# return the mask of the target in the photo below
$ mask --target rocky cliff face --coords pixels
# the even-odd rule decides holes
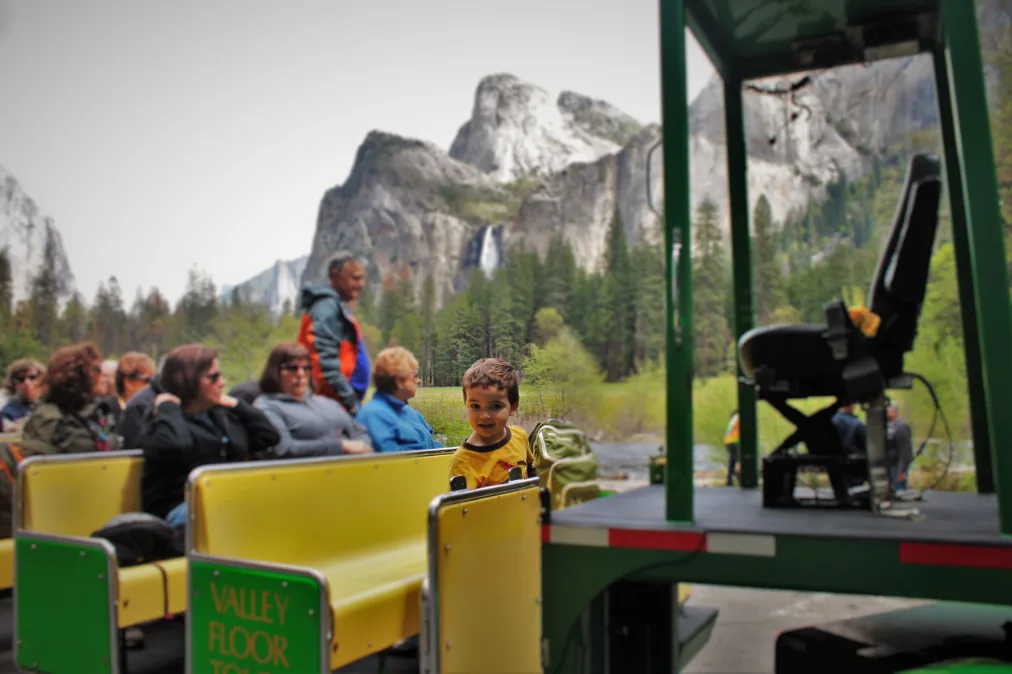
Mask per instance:
[[[870,166],[870,158],[890,142],[907,133],[934,127],[938,122],[931,58],[924,55],[832,70],[812,75],[811,84],[791,96],[771,96],[747,89],[743,97],[749,160],[749,196],[751,209],[762,193],[766,195],[772,206],[774,218],[781,221],[793,212],[803,211],[812,199],[825,199],[825,185],[844,177],[861,178]],[[723,84],[714,78],[690,105],[692,207],[707,196],[716,203],[723,219],[727,219],[726,139],[723,115]],[[786,89],[799,77],[773,78],[753,83],[768,90]]]
[[[609,126],[613,110],[610,106],[572,94],[564,94],[566,107],[553,100],[547,91],[506,74],[487,76],[478,85],[471,117],[460,129],[450,148],[451,157],[481,170],[497,181],[507,182],[530,176],[548,176],[575,162],[588,162],[619,150],[622,132]]]
[[[359,150],[347,182],[328,191],[321,202],[317,228],[303,281],[324,280],[326,259],[334,250],[349,249],[367,255],[382,278],[407,266],[418,284],[429,274],[436,280],[437,301],[455,290],[454,279],[468,243],[482,224],[506,218],[519,201],[515,187],[501,186],[478,168],[456,160],[433,144],[375,131],[369,134]]]
[[[287,302],[293,310],[297,305],[299,284],[308,260],[308,256],[303,256],[294,260],[287,261],[277,260],[274,265],[251,278],[235,286],[223,285],[219,297],[222,302],[227,303],[231,302],[234,291],[239,290],[241,300],[246,302],[264,304],[272,313],[279,314],[284,311]]]
[[[75,280],[65,251],[60,233],[55,227],[53,219],[44,215],[35,200],[26,194],[15,177],[0,165],[0,249],[6,249],[11,268],[14,304],[30,296],[32,279],[37,275],[45,260],[45,253],[47,246],[51,248],[53,267],[57,281],[60,299],[68,299],[75,289]]]
[[[326,255],[343,247],[368,255],[381,277],[408,268],[419,286],[426,275],[434,276],[440,300],[463,285],[472,268],[493,271],[511,245],[519,241],[543,253],[552,234],[562,233],[585,270],[601,269],[609,227],[616,213],[621,217],[628,241],[661,241],[661,224],[648,205],[646,153],[661,138],[658,125],[644,126],[607,103],[566,91],[553,101],[547,91],[508,75],[493,75],[479,82],[471,118],[461,127],[448,154],[432,144],[378,132],[370,133],[361,147],[348,180],[323,195],[315,238],[302,281],[322,281]],[[858,178],[869,168],[871,155],[900,134],[934,125],[937,121],[930,58],[917,57],[813,75],[812,84],[792,97],[745,93],[745,112],[748,143],[750,208],[765,193],[778,221],[825,197],[825,186],[843,176]],[[727,183],[722,84],[714,80],[690,105],[692,207],[707,197],[715,201],[724,221],[727,217]],[[657,151],[651,173],[655,195],[663,195],[662,159]],[[786,87],[787,80],[757,82],[762,87]]]

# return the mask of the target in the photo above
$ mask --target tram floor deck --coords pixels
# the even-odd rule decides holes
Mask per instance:
[[[762,507],[760,490],[745,490],[732,487],[696,488],[694,495],[695,521],[691,530],[775,535],[898,540],[972,544],[1012,545],[1012,539],[1000,536],[996,496],[971,493],[934,492],[926,494],[923,501],[898,502],[896,508],[917,508],[921,516],[916,519],[892,517],[859,510],[842,510],[819,507],[774,509]],[[552,525],[581,527],[662,530],[686,529],[685,525],[667,522],[664,515],[664,486],[653,485],[588,502],[552,515]]]

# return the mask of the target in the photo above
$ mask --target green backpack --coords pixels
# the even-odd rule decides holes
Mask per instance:
[[[553,511],[601,496],[597,480],[598,463],[584,432],[571,423],[562,420],[550,419],[537,425],[530,434],[530,446],[535,459],[535,466],[541,485],[550,491]]]

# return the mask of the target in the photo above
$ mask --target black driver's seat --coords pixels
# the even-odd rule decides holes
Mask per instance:
[[[904,354],[912,349],[917,330],[917,323],[926,288],[931,256],[937,228],[941,188],[939,157],[928,154],[916,154],[910,161],[902,195],[886,245],[881,254],[870,290],[869,309],[882,320],[874,336],[868,339],[852,324],[841,301],[826,304],[828,325],[810,324],[759,327],[744,334],[739,341],[739,356],[744,374],[762,390],[787,398],[826,396],[841,398],[844,402],[860,402],[875,392],[865,393],[848,380],[856,362],[870,359],[876,363],[884,386],[902,373]]]
[[[881,402],[887,388],[901,386],[904,355],[913,348],[937,227],[941,191],[940,160],[932,154],[917,154],[911,158],[902,194],[887,241],[879,259],[870,290],[868,310],[879,319],[876,329],[864,332],[855,325],[843,301],[835,300],[824,305],[827,323],[760,327],[743,334],[737,347],[745,381],[755,386],[757,393],[797,428],[763,461],[764,505],[794,505],[794,475],[798,459],[789,458],[794,447],[803,442],[809,451],[805,463],[826,467],[839,505],[852,504],[847,485],[867,474],[871,464],[879,475],[882,457],[861,456],[845,448],[831,418],[843,404]],[[834,402],[808,417],[787,403],[789,399],[830,396]]]

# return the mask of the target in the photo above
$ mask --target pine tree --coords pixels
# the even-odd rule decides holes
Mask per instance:
[[[437,346],[436,315],[436,296],[434,279],[430,273],[422,282],[419,312],[420,316],[420,351],[415,355],[419,362],[421,379],[424,385],[434,385],[434,378],[435,354]]]
[[[612,328],[613,334],[608,337],[609,346],[607,350],[609,361],[601,363],[610,381],[624,377],[635,372],[635,357],[636,349],[635,336],[637,280],[631,266],[625,229],[620,213],[616,207],[609,232],[605,263],[606,274],[614,280],[614,291],[609,300],[612,304],[612,310],[615,320]]]
[[[693,340],[694,364],[697,376],[705,378],[724,371],[730,332],[724,312],[724,307],[728,285],[728,268],[722,233],[718,223],[716,205],[707,198],[698,207],[694,226],[695,234],[695,245],[693,269],[693,313],[694,329]]]
[[[141,350],[155,357],[165,352],[172,346],[165,342],[170,329],[170,324],[173,319],[170,304],[156,286],[149,288],[138,317],[139,332],[139,338],[136,346]]]
[[[770,204],[765,195],[761,195],[757,201],[753,214],[753,260],[754,272],[753,295],[756,325],[768,325],[771,321],[772,313],[783,303],[783,279],[777,247],[777,237]]]
[[[4,247],[0,249],[0,325],[6,325],[13,311],[13,282],[12,271],[7,248]]]
[[[32,280],[30,294],[30,308],[35,336],[38,343],[45,347],[52,348],[56,345],[56,340],[58,335],[59,285],[55,272],[57,260],[55,239],[47,232],[40,268]]]
[[[86,338],[88,327],[88,310],[83,297],[79,292],[75,292],[71,297],[64,308],[60,321],[60,330],[61,340],[65,343],[74,343],[82,341]]]
[[[127,319],[119,283],[115,276],[111,276],[105,283],[100,283],[90,312],[89,331],[91,338],[96,342],[103,353],[109,356],[113,356],[121,352],[122,347],[126,345],[127,329]]]
[[[663,247],[652,245],[645,241],[640,241],[631,252],[631,263],[636,272],[638,282],[635,300],[635,336],[636,350],[635,357],[638,365],[650,362],[656,362],[663,356],[666,336],[664,328],[666,293],[665,272],[665,259]]]

